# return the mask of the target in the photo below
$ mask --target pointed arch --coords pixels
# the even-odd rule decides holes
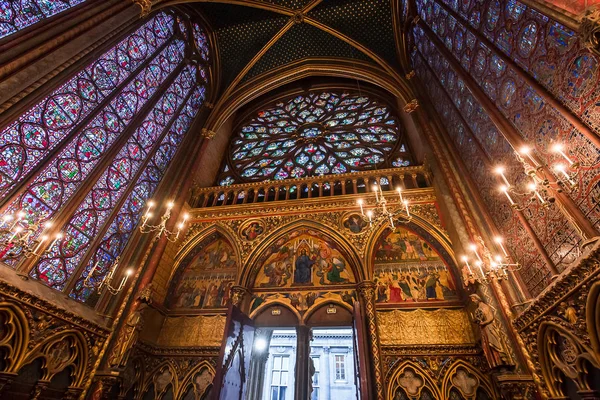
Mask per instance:
[[[72,368],[71,375],[72,381],[70,386],[77,387],[81,387],[87,377],[86,374],[89,358],[88,349],[89,345],[85,337],[80,331],[74,329],[59,332],[49,337],[29,351],[19,366],[19,369],[38,358],[42,358],[43,380],[50,381],[54,375],[70,367]]]
[[[173,387],[174,394],[177,393],[178,387],[178,379],[175,367],[171,361],[168,360],[161,363],[150,372],[146,377],[144,383],[141,387],[140,393],[145,393],[152,387],[154,387],[154,398],[160,399],[167,390],[170,385]],[[165,371],[169,371],[170,377],[169,382],[161,382],[161,376]]]
[[[273,306],[280,306],[285,308],[293,314],[297,319],[299,324],[302,320],[302,317],[299,312],[295,308],[291,306],[291,303],[287,303],[280,299],[275,299],[264,303],[259,306],[250,313],[249,318],[254,319],[261,314],[264,310]]]
[[[187,243],[177,256],[167,284],[165,304],[169,307],[198,308],[215,308],[224,307],[229,295],[229,289],[235,282],[239,274],[241,257],[239,248],[233,234],[220,225],[215,224],[201,232]],[[215,255],[219,260],[214,261]]]
[[[427,373],[426,371],[413,361],[407,360],[394,367],[391,377],[389,378],[386,392],[388,400],[394,399],[394,394],[398,388],[406,389],[399,381],[406,370],[412,369],[416,375],[417,375],[423,380],[423,384],[415,389],[420,393],[423,388],[426,387],[430,390],[436,399],[440,399],[444,398],[441,394],[435,382]]]
[[[28,319],[23,310],[12,303],[6,302],[0,303],[0,347],[4,352],[4,360],[6,364],[4,368],[4,372],[16,372],[21,365],[27,351],[29,339],[29,328]]]
[[[545,321],[540,324],[537,337],[538,355],[542,374],[552,397],[560,397],[565,395],[562,388],[563,378],[571,379],[580,391],[590,390],[588,382],[588,369],[586,364],[589,363],[596,368],[600,368],[600,361],[593,350],[584,343],[572,332],[559,324],[549,321]]]
[[[411,222],[402,226],[420,236],[424,232],[432,236],[428,241],[432,241],[432,244],[439,244],[440,248],[445,251],[448,255],[441,255],[443,260],[448,263],[449,266],[456,267],[457,262],[451,242],[447,235],[430,222],[418,215],[413,214]],[[381,224],[373,231],[366,244],[366,249],[365,262],[367,269],[370,274],[373,269],[373,263],[375,248],[379,239],[388,228],[388,224]]]
[[[592,286],[589,291],[586,303],[586,322],[588,334],[590,339],[591,345],[597,357],[600,357],[600,281],[596,281]]]
[[[203,360],[196,366],[190,371],[187,374],[182,380],[180,386],[180,391],[176,394],[175,398],[182,398],[189,386],[192,386],[194,391],[196,391],[196,382],[194,382],[195,377],[204,370],[207,370],[212,378],[214,378],[216,371],[213,365],[208,362],[207,360]],[[203,393],[195,393],[198,395],[203,395],[209,389],[210,383],[204,389]]]
[[[493,386],[487,377],[467,362],[463,360],[456,360],[448,369],[442,382],[442,390],[443,398],[450,398],[450,389],[455,388],[466,398],[475,399],[475,397],[479,388],[483,388],[491,399],[496,397],[496,393]],[[474,375],[478,381],[474,389],[473,395],[469,395],[463,391],[463,389],[455,385],[452,381],[455,376],[461,368],[467,371],[467,373]]]
[[[303,314],[302,318],[302,322],[306,325],[307,322],[314,313],[321,308],[326,306],[332,304],[339,306],[346,310],[353,316],[353,307],[346,303],[342,301],[335,299],[327,299],[323,301],[318,303],[317,303],[312,306]]]
[[[260,261],[261,256],[283,236],[297,229],[302,228],[312,229],[320,233],[329,238],[339,246],[350,265],[349,266],[357,282],[359,282],[365,279],[365,273],[362,261],[354,247],[349,242],[346,238],[332,228],[317,222],[306,219],[300,219],[285,225],[277,229],[250,254],[247,261],[240,271],[238,282],[239,285],[250,288],[254,286],[254,281],[261,268]]]

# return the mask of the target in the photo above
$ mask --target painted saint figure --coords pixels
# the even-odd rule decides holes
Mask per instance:
[[[507,352],[495,319],[493,308],[482,301],[482,300],[476,293],[469,296],[474,305],[477,307],[473,313],[473,320],[480,326],[481,332],[482,346],[488,362],[492,368],[499,368],[512,365],[511,359]]]
[[[315,262],[307,253],[306,249],[302,249],[299,256],[297,258],[295,263],[294,280],[294,284],[306,285],[312,283],[312,268]]]

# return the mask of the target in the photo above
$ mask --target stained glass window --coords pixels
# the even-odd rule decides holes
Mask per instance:
[[[237,136],[233,140],[218,183],[222,185],[271,179],[278,180],[330,174],[339,174],[397,166],[410,165],[411,158],[404,143],[400,123],[388,105],[360,94],[323,92],[312,92],[278,102],[260,111],[242,124]]]
[[[85,302],[91,292],[81,284],[93,265],[97,266],[91,280],[96,283],[102,279],[110,266],[125,248],[137,224],[140,209],[156,189],[204,100],[209,56],[208,37],[201,27],[184,15],[165,10],[142,22],[117,44],[80,71],[0,132],[0,195],[5,195],[6,211],[11,214],[21,210],[25,212],[23,223],[34,227],[30,240],[40,236],[43,221],[53,219],[67,221],[53,230],[65,233],[39,260],[29,275],[56,289],[65,290],[74,298]]]
[[[14,0],[0,0],[0,39],[17,32],[42,20],[60,13],[74,6],[84,2],[86,0],[22,0],[18,1]]]

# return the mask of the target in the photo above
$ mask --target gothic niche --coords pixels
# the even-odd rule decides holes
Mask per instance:
[[[167,307],[171,309],[218,309],[227,307],[231,288],[235,281],[238,265],[236,254],[230,242],[219,233],[213,233],[204,239],[185,256],[174,275],[168,297]]]

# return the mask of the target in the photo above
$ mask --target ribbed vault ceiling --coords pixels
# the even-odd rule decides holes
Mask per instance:
[[[221,93],[226,94],[251,79],[290,63],[311,58],[330,58],[355,60],[362,63],[366,62],[383,69],[399,71],[392,15],[395,0],[220,0],[192,3],[206,18],[214,31],[220,54],[221,76]]]

